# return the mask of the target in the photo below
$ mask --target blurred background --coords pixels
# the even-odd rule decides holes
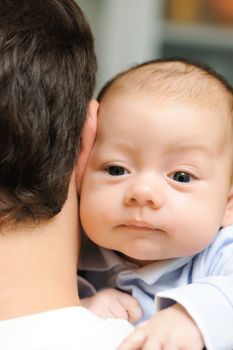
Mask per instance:
[[[210,65],[223,75],[233,84],[233,0],[76,0],[88,19],[95,37],[98,66],[97,84],[96,91],[98,92],[105,82],[120,71],[143,61],[156,58],[180,56],[204,62]]]

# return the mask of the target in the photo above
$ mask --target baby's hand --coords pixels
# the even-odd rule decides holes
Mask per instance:
[[[92,312],[98,316],[102,318],[119,318],[127,320],[131,323],[135,323],[141,318],[142,314],[141,308],[135,298],[126,293],[113,289],[106,289],[99,292],[95,295],[91,297],[85,298],[81,300],[83,306],[87,308]]]
[[[199,329],[195,323],[182,306],[178,304],[176,304],[168,308],[158,312],[154,317],[137,327],[135,331],[128,337],[123,342],[117,350],[159,350],[163,349],[170,350],[201,350],[204,346],[204,342]]]

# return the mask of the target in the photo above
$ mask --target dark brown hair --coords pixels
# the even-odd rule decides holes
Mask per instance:
[[[93,45],[93,38],[89,27],[81,11],[73,0],[1,0],[0,5],[0,225],[12,223],[19,223],[28,220],[33,222],[51,218],[60,211],[66,199],[70,179],[78,154],[80,140],[88,103],[92,96],[95,82],[96,62]]]

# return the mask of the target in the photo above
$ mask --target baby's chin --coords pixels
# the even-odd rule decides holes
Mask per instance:
[[[152,263],[153,262],[158,261],[153,259],[151,260],[147,260],[134,257],[132,257],[121,252],[115,251],[116,254],[122,257],[129,262],[130,262],[138,266],[146,266]]]

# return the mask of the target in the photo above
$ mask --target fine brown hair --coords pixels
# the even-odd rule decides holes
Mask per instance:
[[[0,5],[0,226],[7,224],[17,224],[25,221],[36,222],[48,219],[59,213],[67,197],[68,190],[71,174],[78,156],[80,141],[88,103],[92,97],[95,82],[96,64],[92,34],[82,12],[73,0],[1,0]]]
[[[179,57],[172,57],[174,58],[158,59],[145,62],[134,66],[118,74],[105,84],[99,93],[97,98],[99,102],[109,93],[118,91],[133,92],[145,89],[149,93],[163,92],[165,97],[174,96],[181,94],[186,95],[189,99],[192,95],[201,98],[201,90],[207,88],[212,95],[207,97],[211,99],[215,95],[217,96],[221,93],[230,97],[230,101],[232,104],[233,88],[229,82],[220,74],[208,65],[203,63],[194,61]]]

